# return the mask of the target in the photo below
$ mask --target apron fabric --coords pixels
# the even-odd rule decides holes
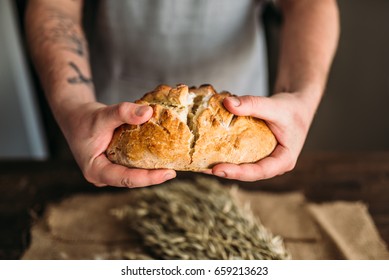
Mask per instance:
[[[116,1],[100,0],[98,5],[92,40],[90,44],[92,72],[96,90],[97,99],[101,102],[111,104],[123,101],[134,101],[161,84],[174,85],[182,83],[192,86],[199,86],[203,84],[212,84],[217,91],[227,90],[235,94],[268,95],[267,68],[266,52],[264,31],[260,21],[260,12],[261,2],[252,0],[126,0]]]

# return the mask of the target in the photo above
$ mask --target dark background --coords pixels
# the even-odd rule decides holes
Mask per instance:
[[[389,221],[388,196],[380,195],[382,189],[387,189],[389,171],[387,157],[389,149],[389,118],[387,114],[389,103],[389,0],[339,0],[341,23],[341,34],[339,46],[328,82],[328,86],[307,139],[302,155],[314,152],[330,154],[324,161],[322,154],[301,162],[296,171],[272,181],[260,183],[276,191],[287,191],[307,185],[302,170],[316,171],[321,168],[333,173],[323,177],[320,184],[310,184],[309,196],[317,200],[330,199],[342,199],[361,200],[371,203],[370,211],[384,236],[389,242]],[[0,158],[0,259],[19,258],[29,242],[29,228],[35,216],[41,214],[47,201],[53,201],[70,193],[78,191],[97,192],[102,190],[86,184],[74,162],[63,164],[61,160],[72,159],[70,154],[40,90],[38,81],[34,78],[37,97],[51,156],[48,162],[34,162]],[[276,69],[277,36],[281,19],[275,8],[269,7],[264,16],[267,26],[269,41],[270,70],[272,83]],[[361,152],[358,157],[349,157],[346,161],[336,152]],[[26,1],[18,0],[15,2],[21,14]],[[374,159],[375,165],[370,164],[366,159]],[[337,163],[338,169],[333,169],[333,162]],[[358,162],[358,169],[354,168],[353,162]],[[7,105],[0,103],[0,110]],[[371,189],[377,190],[373,196]]]
[[[389,149],[389,118],[388,114],[389,100],[389,0],[373,0],[369,1],[361,0],[339,0],[341,23],[341,35],[338,49],[329,79],[327,90],[319,109],[306,143],[305,150],[339,150],[343,151],[362,150],[368,151]]]

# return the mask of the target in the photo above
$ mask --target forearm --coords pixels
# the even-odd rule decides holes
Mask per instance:
[[[30,0],[26,13],[26,28],[28,41],[32,58],[48,101],[58,122],[62,126],[69,113],[76,107],[82,104],[95,101],[93,86],[88,58],[88,50],[86,41],[81,26],[81,21],[82,1],[77,1],[59,0],[54,1],[48,0]]]
[[[337,5],[335,0],[322,0],[318,1],[306,0],[285,0],[279,2],[284,15],[284,20],[281,38],[279,69],[275,87],[275,92],[298,92],[311,106],[315,111],[318,104],[324,91],[328,74],[337,44],[339,33],[339,25]]]
[[[226,97],[222,103],[232,113],[239,116],[252,116],[264,120],[275,136],[278,143],[271,155],[253,164],[243,164],[237,165],[224,163],[214,166],[212,170],[213,174],[227,178],[248,181],[270,178],[290,171],[294,168],[305,141],[309,128],[324,90],[328,73],[334,54],[337,43],[339,30],[338,23],[338,14],[335,0],[279,0],[284,16],[280,53],[279,68],[275,88],[275,94],[269,97],[255,96]]]

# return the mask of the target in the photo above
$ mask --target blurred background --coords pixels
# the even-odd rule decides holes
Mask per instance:
[[[389,0],[375,0],[371,1],[359,0],[350,1],[339,0],[341,23],[341,35],[338,49],[329,79],[327,89],[311,129],[303,152],[310,151],[368,151],[389,149],[389,117],[387,113],[389,102]],[[66,146],[48,108],[27,56],[24,40],[22,19],[21,15],[26,1],[5,0],[0,2],[0,132],[0,159],[17,159],[21,158],[38,159],[69,157]],[[264,18],[267,26],[268,44],[270,60],[270,82],[273,83],[277,60],[277,35],[281,18],[273,6],[265,9]]]
[[[317,114],[305,147],[306,150],[343,150],[347,151],[360,150],[368,151],[375,150],[389,150],[389,118],[388,114],[389,98],[389,1],[383,0],[366,1],[362,0],[339,0],[341,23],[341,35],[338,49],[329,79],[326,93]]]
[[[301,158],[294,172],[277,178],[246,185],[252,189],[262,189],[279,192],[303,189],[308,198],[315,201],[332,200],[342,200],[363,201],[369,204],[369,210],[385,241],[389,244],[389,206],[388,202],[389,164],[389,117],[387,113],[389,105],[389,0],[339,0],[341,27],[341,35],[338,49],[329,78],[327,89],[312,126],[302,153],[310,156]],[[0,0],[0,226],[0,259],[19,258],[30,242],[30,226],[37,217],[43,213],[45,205],[73,192],[99,192],[103,190],[88,185],[75,164],[59,129],[48,107],[28,57],[23,30],[23,13],[26,0]],[[270,84],[274,83],[277,62],[278,34],[282,19],[274,6],[268,5],[263,14],[268,41]],[[112,187],[103,191],[114,191]]]
[[[1,133],[0,140],[0,158],[26,158],[43,159],[48,157],[48,152],[46,144],[47,136],[45,129],[42,124],[42,111],[37,99],[39,93],[34,86],[31,73],[26,56],[26,50],[21,31],[21,23],[16,3],[16,1],[0,1],[0,90],[0,129]]]

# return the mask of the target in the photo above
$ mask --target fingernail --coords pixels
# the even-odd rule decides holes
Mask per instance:
[[[140,106],[136,108],[135,112],[136,116],[141,117],[149,110],[149,106],[145,105],[141,106]]]
[[[167,172],[164,177],[165,180],[169,180],[174,178],[176,176],[174,172]]]
[[[239,98],[232,96],[233,97],[229,97],[229,99],[233,106],[236,107],[240,106],[241,103]]]
[[[226,177],[227,176],[225,172],[223,171],[219,171],[213,174],[219,177]]]

